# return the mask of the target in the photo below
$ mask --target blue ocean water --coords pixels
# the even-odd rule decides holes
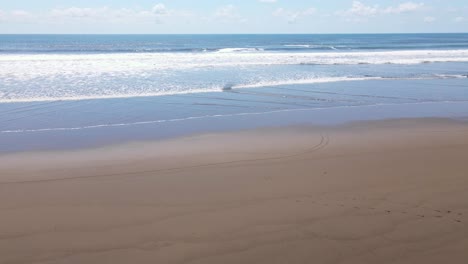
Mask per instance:
[[[311,111],[326,109],[352,109],[361,116],[371,115],[372,107],[397,106],[388,112],[400,112],[394,117],[435,115],[444,116],[468,114],[468,34],[371,34],[367,35],[0,35],[0,150],[47,148],[52,144],[60,145],[99,142],[126,140],[215,130],[220,127],[237,128],[252,125],[272,125],[291,120],[306,120]],[[397,109],[426,109],[416,113],[401,112]],[[422,105],[411,108],[407,105]]]
[[[110,53],[175,52],[199,52],[218,51],[232,48],[282,52],[296,52],[333,51],[340,50],[345,51],[376,50],[409,50],[432,49],[468,49],[468,34],[338,34],[324,34],[322,35],[0,35],[0,53]]]

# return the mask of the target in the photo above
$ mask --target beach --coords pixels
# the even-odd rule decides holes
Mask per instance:
[[[468,47],[468,33],[432,34],[416,34],[126,35],[0,35],[0,264],[121,264],[133,263],[190,264],[247,263],[258,264],[397,263],[418,264],[437,263],[464,264],[468,258]]]
[[[195,135],[163,140],[137,142],[70,151],[21,152],[0,156],[0,209],[2,214],[0,229],[0,263],[294,263],[464,263],[468,257],[468,196],[467,162],[468,122],[443,118],[421,118],[355,122],[331,126],[287,126],[273,129],[263,128]]]

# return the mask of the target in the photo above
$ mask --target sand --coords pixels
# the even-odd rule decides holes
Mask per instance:
[[[55,152],[20,153],[0,156],[0,263],[88,263],[189,263],[193,264],[266,263],[468,263],[468,123],[442,119],[413,119],[366,122],[336,127],[290,127],[194,136],[159,142],[137,142],[102,148]]]

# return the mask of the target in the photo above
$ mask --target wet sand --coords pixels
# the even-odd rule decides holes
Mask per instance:
[[[345,126],[323,127],[290,127],[199,135],[163,141],[138,142],[102,148],[68,151],[21,153],[0,156],[0,263],[204,263],[426,263],[466,263],[468,243],[468,123],[444,119],[406,119],[355,123]]]

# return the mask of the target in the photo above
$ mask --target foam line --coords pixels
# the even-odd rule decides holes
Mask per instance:
[[[440,102],[421,102],[413,103],[415,102],[407,103],[383,103],[371,105],[338,106],[332,107],[305,108],[293,109],[286,109],[269,111],[259,112],[247,112],[231,114],[225,114],[209,115],[180,118],[159,120],[155,120],[125,123],[103,124],[85,126],[73,127],[39,128],[41,129],[28,129],[6,130],[0,131],[0,134],[23,133],[45,132],[62,131],[73,131],[91,129],[95,129],[117,127],[122,127],[146,125],[162,123],[179,122],[211,118],[219,118],[243,116],[264,115],[287,112],[295,112],[314,111],[330,109],[344,109],[349,108],[372,107],[402,105],[415,105],[428,104],[451,103],[464,103],[466,102],[442,101]]]

